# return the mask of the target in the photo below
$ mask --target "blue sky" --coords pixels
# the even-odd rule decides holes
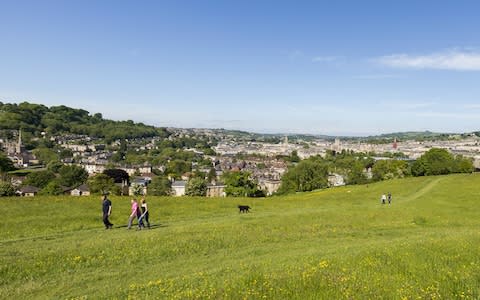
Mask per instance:
[[[103,114],[107,118],[132,120],[160,126],[222,128],[267,132],[361,135],[416,130],[451,132],[466,132],[480,129],[480,1],[251,1],[46,1],[0,1],[0,102],[39,102],[48,106],[61,104]]]

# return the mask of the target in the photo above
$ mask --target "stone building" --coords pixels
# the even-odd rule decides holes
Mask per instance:
[[[181,196],[185,195],[186,187],[186,181],[180,180],[182,181],[174,181],[171,186],[172,190],[172,195],[175,196]]]

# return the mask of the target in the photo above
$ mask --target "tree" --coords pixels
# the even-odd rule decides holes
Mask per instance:
[[[457,155],[454,160],[454,163],[453,172],[458,173],[470,173],[474,171],[475,169],[471,158],[467,158],[460,155]]]
[[[171,194],[171,183],[169,179],[165,176],[156,176],[158,177],[153,177],[151,182],[148,186],[148,193],[149,195],[160,196],[167,196]]]
[[[113,179],[115,183],[122,183],[125,181],[129,182],[129,176],[127,172],[121,169],[106,169],[108,170],[104,170],[103,173]]]
[[[296,166],[289,168],[282,178],[282,182],[278,193],[281,193],[311,191],[317,189],[328,187],[328,166],[319,158],[313,157],[306,160],[300,161]]]
[[[410,172],[408,163],[406,161],[394,160],[379,160],[374,164],[372,168],[372,172],[373,180],[377,181],[382,180],[386,180],[396,178],[402,178],[410,174]]]
[[[445,149],[433,148],[426,152],[418,159],[415,162],[412,166],[412,174],[416,176],[440,175],[452,173],[454,166],[454,157]]]
[[[191,171],[191,163],[192,162],[179,159],[176,159],[171,161],[167,164],[166,171],[164,171],[168,174],[173,174],[177,178],[181,176],[183,174]]]
[[[57,180],[52,180],[54,181],[50,181],[45,187],[41,189],[40,193],[44,195],[60,195],[64,192],[63,188]]]
[[[108,192],[116,194],[119,194],[119,189],[115,184],[113,178],[112,178],[105,174],[98,174],[88,179],[87,184],[89,187],[91,193],[100,194],[108,193]]]
[[[118,152],[114,152],[110,158],[111,161],[115,163],[121,162],[124,158],[124,154],[122,152],[116,151]]]
[[[144,186],[136,183],[132,183],[131,187],[132,191],[135,196],[139,196],[144,195]]]
[[[298,155],[298,154],[297,150],[293,150],[290,155],[290,162],[300,162],[301,159],[300,158]]]
[[[214,150],[210,148],[207,148],[203,149],[204,154],[208,156],[215,156],[216,154]]]
[[[12,161],[2,152],[0,152],[0,173],[4,173],[15,170],[16,169],[14,166]]]
[[[426,171],[427,165],[426,161],[423,159],[419,158],[413,163],[411,167],[411,171],[413,176],[424,176]]]
[[[47,170],[52,171],[54,173],[58,173],[61,167],[65,165],[62,162],[58,161],[51,161],[47,166]]]
[[[226,186],[225,188],[225,192],[227,196],[239,197],[254,196],[257,192],[258,188],[257,187],[257,183],[250,178],[251,174],[249,172],[237,171],[232,172],[228,172],[224,173],[222,177]]]
[[[205,180],[201,178],[197,177],[196,177],[189,180],[186,186],[186,189],[185,194],[189,196],[206,196],[207,186],[207,184]]]
[[[93,137],[103,137],[107,142],[119,139],[143,137],[152,137],[158,135],[164,137],[169,135],[168,131],[164,128],[157,128],[140,123],[135,123],[131,121],[118,121],[104,120],[102,115],[98,113],[89,116],[89,111],[67,107],[63,105],[59,106],[53,106],[49,108],[45,106],[25,102],[18,104],[5,104],[1,103],[0,128],[16,130],[20,127],[25,134],[25,145],[33,144],[30,136],[38,136],[43,130],[50,134],[63,133],[84,134]],[[42,144],[47,140],[40,140],[39,143]]]
[[[207,175],[207,178],[208,182],[214,182],[212,181],[216,180],[216,172],[215,168],[211,167]]]
[[[38,159],[40,161],[45,165],[53,161],[57,161],[59,160],[59,156],[56,152],[51,149],[47,148],[38,148],[34,150],[33,153]]]
[[[41,188],[45,187],[48,183],[54,179],[55,179],[55,175],[53,172],[46,170],[48,171],[42,171],[32,172],[27,175],[25,180],[23,183],[24,186],[29,185]]]
[[[88,177],[88,173],[87,172],[83,167],[74,165],[68,166],[70,165],[67,165],[63,166],[59,169],[60,181],[64,186],[72,187],[84,184]]]
[[[353,162],[347,170],[346,179],[346,183],[349,184],[363,184],[367,182],[368,180],[366,175],[364,171],[365,169],[364,164],[360,161],[358,159],[353,161]]]
[[[73,157],[73,153],[72,150],[68,149],[62,149],[59,153],[60,160],[61,159]]]
[[[11,196],[15,195],[15,189],[11,183],[2,181],[0,183],[0,197],[5,196]]]

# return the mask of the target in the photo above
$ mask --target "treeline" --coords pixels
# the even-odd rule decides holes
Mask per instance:
[[[72,134],[87,135],[91,137],[105,139],[107,142],[119,139],[126,139],[159,136],[168,137],[168,132],[163,128],[158,128],[140,123],[136,123],[130,120],[126,121],[115,121],[104,119],[101,113],[90,114],[87,110],[71,108],[63,105],[49,107],[39,104],[35,104],[24,102],[17,104],[4,103],[0,102],[0,130],[16,130],[21,129],[27,136],[40,136],[43,131],[49,135]]]
[[[346,184],[358,184],[367,183],[369,179],[365,170],[372,167],[374,163],[373,158],[363,153],[356,153],[352,151],[344,151],[337,153],[332,151],[328,151],[325,157],[315,156],[309,158],[301,161],[297,164],[289,168],[282,178],[282,183],[278,193],[282,194],[292,192],[305,192],[328,187],[328,175],[332,173],[341,174],[344,178]]]
[[[21,186],[32,186],[40,189],[40,194],[49,195],[60,195],[68,188],[76,187],[86,182],[88,174],[83,167],[72,165],[64,165],[60,163],[55,164],[50,164],[48,169],[28,172]],[[15,188],[8,179],[5,173],[2,173],[2,180],[0,180],[0,196],[13,196],[15,193]]]
[[[344,179],[346,184],[360,184],[409,176],[418,176],[439,175],[455,173],[470,173],[474,171],[473,160],[459,155],[455,156],[444,149],[432,148],[415,161],[411,161],[391,159],[375,161],[372,157],[362,153],[356,153],[348,151],[344,151],[336,154],[332,152],[327,153],[326,157],[316,156],[308,158],[289,168],[282,178],[281,186],[278,192],[280,194],[295,192],[302,192],[325,188],[329,186],[328,178],[329,174],[336,173],[341,175]]]

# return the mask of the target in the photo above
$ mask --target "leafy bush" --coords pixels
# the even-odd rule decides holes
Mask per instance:
[[[4,181],[0,182],[0,196],[11,196],[15,195],[15,189],[12,184],[8,182],[2,182]]]
[[[205,196],[206,194],[207,188],[207,184],[205,180],[201,178],[196,177],[189,180],[186,186],[186,189],[185,194],[189,196]]]

